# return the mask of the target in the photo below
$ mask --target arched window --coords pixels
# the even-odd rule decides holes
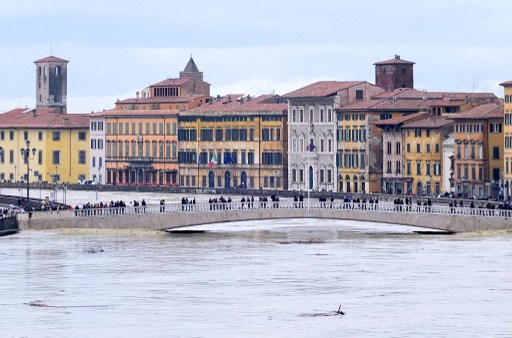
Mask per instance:
[[[56,77],[60,76],[61,72],[61,68],[60,66],[56,66],[55,71],[55,76],[58,76]]]

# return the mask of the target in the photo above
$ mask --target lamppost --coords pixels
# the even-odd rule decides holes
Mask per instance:
[[[4,163],[4,151],[3,147],[0,146],[0,163]]]
[[[30,197],[29,193],[30,189],[30,178],[29,180],[30,174],[30,169],[29,162],[31,158],[30,156],[32,152],[32,159],[34,158],[37,150],[34,148],[30,149],[30,142],[27,138],[26,143],[26,148],[21,148],[20,150],[21,156],[22,154],[23,159],[27,165],[27,178],[26,176],[27,182],[27,201],[26,210],[30,212]]]

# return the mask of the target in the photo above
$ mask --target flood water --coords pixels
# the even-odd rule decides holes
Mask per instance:
[[[193,233],[159,233],[153,232],[90,230],[23,231],[16,235],[0,237],[0,309],[0,337],[512,337],[512,234],[464,235],[417,235],[414,228],[393,225],[308,219],[290,219],[216,224],[192,228],[206,231]],[[334,313],[341,306],[344,316]]]

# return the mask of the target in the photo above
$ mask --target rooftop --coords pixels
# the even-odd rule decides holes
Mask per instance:
[[[407,129],[432,129],[439,128],[444,126],[453,124],[453,121],[447,118],[440,116],[436,116],[428,115],[418,119],[404,123],[402,128]]]
[[[89,128],[89,114],[63,114],[54,109],[44,108],[31,109],[21,108],[17,108],[2,114],[0,114],[0,127],[7,128],[30,128],[53,129],[70,129]]]
[[[34,61],[34,63],[51,62],[62,62],[69,63],[69,61],[56,57],[52,56],[48,56],[48,57]]]
[[[398,55],[394,55],[396,56],[392,59],[375,63],[374,64],[374,65],[378,65],[395,64],[416,64],[413,62],[400,59],[400,56]]]
[[[503,118],[504,110],[504,105],[501,103],[491,103],[489,104],[481,105],[450,117],[452,119],[484,119],[499,118]]]
[[[95,112],[90,115],[92,117],[150,117],[173,116],[177,116],[179,112],[178,110],[117,110],[110,110],[99,112]]]
[[[209,104],[204,104],[198,107],[192,108],[187,111],[180,113],[183,115],[194,115],[200,113],[232,113],[255,112],[281,112],[286,111],[288,107],[287,103],[275,103],[283,99],[279,96],[270,94],[252,98],[248,98],[238,101],[229,97],[225,97],[221,100],[218,100]]]
[[[332,81],[320,81],[301,88],[286,94],[282,96],[288,98],[311,97],[326,97],[334,95],[338,92],[345,89],[364,83],[364,81],[348,81],[344,82]]]

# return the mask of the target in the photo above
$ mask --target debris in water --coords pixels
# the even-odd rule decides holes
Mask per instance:
[[[101,246],[97,245],[96,246],[92,246],[84,249],[84,252],[89,253],[97,253],[104,252],[104,250]]]

